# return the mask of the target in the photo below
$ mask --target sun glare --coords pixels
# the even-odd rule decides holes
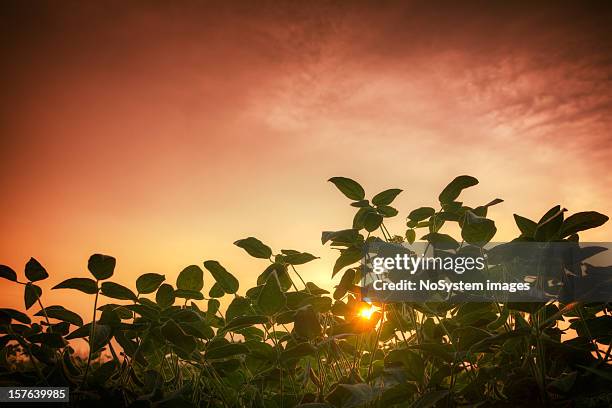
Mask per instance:
[[[365,306],[361,308],[358,315],[365,319],[370,319],[370,318],[375,310],[374,311],[374,307],[370,305],[365,305]]]

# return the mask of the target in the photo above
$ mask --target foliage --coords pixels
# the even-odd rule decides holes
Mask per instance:
[[[473,176],[459,176],[443,189],[436,206],[424,206],[407,212],[406,231],[401,235],[391,234],[384,221],[399,214],[392,204],[402,190],[389,188],[367,199],[365,189],[354,180],[338,176],[329,180],[350,200],[355,212],[351,228],[323,232],[321,241],[340,251],[330,276],[340,275],[333,294],[304,279],[296,267],[318,259],[311,254],[285,248],[277,253],[254,236],[239,240],[234,243],[263,264],[256,285],[238,296],[239,282],[219,261],[210,260],[184,268],[173,285],[158,273],[147,273],[137,278],[135,290],[111,281],[117,260],[109,255],[93,254],[87,263],[91,276],[70,278],[53,286],[53,290],[76,290],[91,296],[93,308],[89,321],[60,305],[44,306],[38,282],[50,278],[44,267],[33,258],[26,263],[23,282],[11,267],[0,264],[0,277],[23,286],[25,311],[39,305],[31,315],[8,308],[0,309],[0,385],[61,385],[71,387],[71,400],[76,404],[140,407],[351,407],[554,406],[606,406],[612,401],[611,380],[612,315],[608,304],[513,304],[495,303],[437,304],[398,303],[376,304],[373,313],[363,314],[358,285],[360,274],[357,266],[364,244],[378,240],[413,243],[417,238],[444,246],[445,250],[460,251],[468,244],[482,246],[496,235],[495,222],[486,216],[489,208],[502,202],[499,198],[473,208],[458,200],[462,191],[479,183]],[[536,222],[515,214],[520,241],[578,241],[580,232],[603,225],[609,218],[596,212],[580,212],[565,218],[566,210],[556,205]],[[86,359],[76,355],[74,341],[83,338],[89,345]],[[459,225],[461,242],[441,230],[452,223]],[[233,296],[224,314],[221,310],[219,298]],[[215,283],[206,283],[204,269],[210,273]],[[577,334],[561,340],[570,329]],[[101,305],[100,294],[110,302]]]

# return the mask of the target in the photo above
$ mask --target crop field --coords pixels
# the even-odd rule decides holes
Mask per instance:
[[[55,282],[53,289],[67,295],[77,290],[89,295],[91,313],[82,316],[60,305],[48,304],[38,282],[55,277],[33,257],[23,267],[0,265],[0,277],[23,287],[24,309],[0,308],[0,386],[69,386],[71,407],[265,407],[278,408],[371,407],[599,407],[612,406],[612,311],[608,303],[500,303],[494,302],[464,303],[364,302],[360,293],[361,271],[359,264],[365,244],[380,241],[411,245],[418,240],[436,244],[441,242],[455,252],[474,245],[490,242],[497,232],[495,221],[487,217],[488,209],[503,202],[493,196],[489,203],[462,203],[461,192],[478,184],[476,177],[457,176],[431,202],[432,206],[407,210],[394,208],[393,201],[403,190],[391,189],[368,195],[356,180],[336,176],[329,180],[348,202],[347,210],[355,212],[353,223],[342,230],[322,232],[321,244],[338,250],[338,258],[329,272],[330,284],[316,284],[300,273],[300,266],[317,259],[316,255],[292,249],[271,248],[254,236],[238,240],[234,244],[261,262],[256,287],[246,288],[223,265],[223,260],[203,260],[202,264],[185,266],[173,283],[157,272],[141,275],[130,288],[113,282],[116,260],[111,254],[92,254],[86,266],[90,274]],[[592,211],[570,213],[556,205],[543,215],[514,215],[520,233],[516,241],[553,242],[578,242],[583,231],[603,225],[609,217]],[[390,231],[384,221],[392,217],[405,217],[407,227],[400,231]],[[85,353],[76,353],[75,341],[86,341]],[[204,281],[204,269],[214,277],[214,282]],[[446,234],[449,225],[461,234]]]

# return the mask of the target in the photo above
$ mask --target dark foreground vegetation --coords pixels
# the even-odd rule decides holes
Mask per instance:
[[[384,220],[399,214],[391,205],[401,189],[389,189],[366,199],[364,189],[353,180],[336,176],[330,180],[349,200],[356,213],[351,229],[322,233],[322,243],[340,250],[331,275],[340,281],[331,294],[300,275],[299,266],[317,259],[311,254],[293,250],[274,251],[253,236],[234,243],[262,262],[258,285],[238,295],[239,281],[214,259],[186,267],[172,285],[163,275],[151,273],[140,276],[131,288],[112,282],[116,259],[96,253],[88,261],[89,274],[58,283],[53,290],[84,292],[90,296],[92,314],[83,317],[59,305],[48,305],[37,282],[49,278],[46,269],[33,258],[26,264],[24,277],[7,266],[0,266],[0,277],[23,286],[26,312],[5,308],[0,310],[0,385],[70,386],[72,406],[97,407],[393,407],[500,407],[509,406],[612,407],[612,314],[608,303],[508,303],[400,303],[376,304],[373,311],[359,299],[359,263],[364,243],[376,240],[413,243],[417,237],[430,242],[443,242],[450,251],[461,251],[472,245],[490,241],[496,233],[495,221],[487,218],[488,207],[501,203],[499,199],[472,208],[457,200],[462,190],[479,183],[474,177],[458,176],[443,190],[435,207],[422,207],[407,213],[407,229],[397,236],[387,229]],[[609,218],[596,212],[580,212],[569,216],[557,205],[536,221],[515,214],[521,241],[578,241],[581,231],[603,225]],[[83,358],[74,352],[75,339],[84,339],[89,346]],[[460,242],[443,232],[450,223],[460,225]],[[232,298],[227,310],[221,311],[219,299],[227,295]],[[204,283],[204,267],[215,280]]]

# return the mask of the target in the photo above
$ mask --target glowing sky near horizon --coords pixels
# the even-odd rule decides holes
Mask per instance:
[[[276,249],[289,248],[308,251],[323,257],[303,269],[306,278],[329,288],[334,253],[320,245],[320,231],[349,228],[354,208],[325,180],[338,174],[359,180],[370,194],[395,186],[405,190],[396,201],[400,214],[390,227],[401,235],[404,216],[413,208],[435,204],[439,191],[457,174],[471,174],[482,183],[464,194],[466,204],[480,205],[498,196],[506,201],[490,211],[498,226],[498,241],[516,236],[512,213],[537,219],[551,206],[561,204],[571,212],[589,209],[612,215],[612,177],[609,171],[612,153],[612,19],[609,5],[557,3],[553,6],[500,5],[490,9],[477,3],[431,7],[422,2],[396,3],[286,3],[110,2],[95,4],[81,2],[3,4],[1,13],[0,180],[4,198],[0,201],[0,262],[21,271],[30,255],[48,267],[52,279],[43,285],[48,305],[61,302],[78,311],[85,311],[87,295],[46,289],[68,277],[87,276],[86,259],[96,251],[118,257],[117,281],[133,287],[136,275],[146,272],[164,273],[172,283],[182,267],[215,258],[241,279],[241,293],[252,285],[267,263],[251,259],[231,242],[252,234]],[[3,305],[22,308],[21,289],[0,281]],[[583,235],[588,240],[612,241],[610,224]]]

